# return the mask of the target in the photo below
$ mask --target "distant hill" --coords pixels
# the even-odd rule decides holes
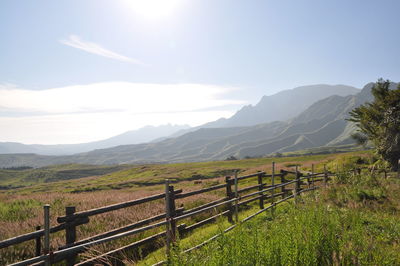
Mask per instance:
[[[26,165],[31,166],[42,166],[50,164],[78,163],[93,164],[151,163],[162,163],[223,160],[233,155],[238,158],[263,156],[281,152],[286,152],[312,148],[331,147],[353,143],[351,136],[355,129],[353,124],[345,120],[348,116],[348,112],[359,105],[372,100],[370,91],[374,83],[369,83],[356,95],[339,96],[333,95],[315,102],[305,110],[293,118],[285,121],[277,121],[250,126],[242,127],[202,128],[178,137],[166,139],[158,142],[132,145],[124,145],[116,147],[91,151],[70,156],[41,156],[32,154],[28,155],[0,155],[0,166],[5,167]]]
[[[292,118],[304,111],[310,106],[317,101],[333,95],[344,96],[358,94],[360,90],[351,86],[341,85],[335,85],[317,84],[319,85],[302,86],[289,90],[285,90],[270,96],[263,96],[259,102],[254,106],[251,105],[245,106],[231,117],[227,119],[221,119],[207,124],[202,127],[226,127],[249,126],[276,121],[284,121]]]
[[[200,126],[176,132],[169,137],[174,138],[201,128],[210,128],[233,127],[251,126],[276,121],[284,121],[292,118],[304,111],[310,106],[317,101],[333,95],[344,96],[358,94],[361,90],[351,86],[341,85],[336,85],[316,84],[318,85],[313,85],[297,87],[289,90],[285,90],[269,96],[263,96],[259,102],[255,106],[251,105],[245,106],[229,118],[221,118],[215,121],[210,122]]]
[[[0,142],[0,154],[23,153],[34,153],[44,155],[65,155],[85,152],[97,149],[101,149],[123,145],[143,143],[150,142],[156,139],[170,135],[181,130],[191,128],[187,125],[169,125],[153,126],[148,126],[135,130],[129,131],[119,135],[103,140],[86,143],[76,144],[45,145],[34,144],[30,145],[12,142]]]

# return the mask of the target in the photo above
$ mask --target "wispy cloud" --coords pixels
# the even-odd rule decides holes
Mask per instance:
[[[0,107],[22,112],[39,112],[51,114],[81,113],[109,111],[124,111],[131,112],[136,114],[196,111],[230,105],[234,105],[243,104],[243,101],[228,99],[222,96],[236,89],[234,88],[202,84],[161,84],[141,83],[119,82],[106,82],[102,83],[95,83],[84,85],[78,85],[41,90],[27,90],[8,85],[0,86]]]
[[[122,55],[105,48],[98,44],[92,42],[84,41],[78,36],[74,35],[70,35],[68,39],[64,40],[59,40],[62,44],[94,54],[108,58],[125,62],[132,63],[140,65],[145,65],[144,63],[139,60]]]

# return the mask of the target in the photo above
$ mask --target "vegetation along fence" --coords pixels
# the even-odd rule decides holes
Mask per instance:
[[[300,172],[297,167],[292,171],[282,170],[275,172],[275,163],[272,163],[272,173],[260,172],[244,176],[238,176],[238,172],[234,172],[234,176],[227,176],[224,183],[184,193],[181,189],[175,189],[167,179],[164,193],[89,210],[77,212],[75,207],[66,207],[65,215],[57,218],[58,225],[50,227],[50,205],[44,206],[44,228],[37,227],[36,231],[1,241],[0,249],[8,247],[27,241],[35,241],[36,256],[11,265],[48,265],[63,261],[68,265],[92,265],[100,263],[106,259],[114,264],[121,263],[119,256],[125,252],[140,249],[145,245],[154,247],[156,243],[165,243],[168,256],[170,247],[175,242],[177,235],[181,238],[197,228],[217,220],[218,217],[226,217],[231,224],[224,232],[228,232],[238,225],[269,209],[273,210],[277,205],[292,198],[296,199],[300,193],[316,189],[316,183],[322,181],[324,186],[333,174],[327,171],[325,166],[323,172],[314,173],[314,169],[310,172]],[[89,223],[92,218],[97,215],[160,200],[165,201],[165,212],[110,231],[100,233],[85,239],[78,239],[77,232],[77,226]],[[79,262],[79,254],[87,251],[95,246],[149,231],[149,235],[124,246]],[[178,208],[176,206],[177,200],[213,191],[217,191],[224,196],[219,199],[186,210],[183,206]],[[260,210],[239,222],[238,213],[246,205],[257,200]],[[52,234],[60,231],[65,231],[65,245],[61,246],[56,250],[50,250],[50,238]],[[202,243],[184,252],[188,252],[200,247],[219,236],[219,234]],[[207,217],[194,223],[190,218],[200,214]],[[189,221],[190,225],[186,225]]]

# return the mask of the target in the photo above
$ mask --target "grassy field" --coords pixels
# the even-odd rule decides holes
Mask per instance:
[[[120,190],[129,189],[134,190],[145,187],[151,190],[156,186],[163,183],[166,178],[176,181],[200,179],[209,179],[231,174],[236,170],[241,174],[253,173],[257,171],[270,171],[272,161],[276,162],[278,169],[292,167],[297,164],[304,169],[310,169],[312,163],[316,164],[320,171],[322,168],[322,164],[333,162],[332,166],[340,158],[346,158],[343,162],[347,167],[355,162],[348,159],[349,157],[366,156],[371,157],[371,153],[367,151],[365,152],[356,152],[333,154],[327,154],[273,158],[261,158],[241,160],[192,163],[168,164],[138,165],[100,166],[88,165],[62,165],[46,167],[35,169],[18,170],[0,169],[0,193],[13,194],[30,194],[38,192],[62,192],[73,193],[88,192],[108,190]]]
[[[277,163],[277,169],[291,168],[298,164],[301,170],[311,170],[311,164],[317,165],[317,170],[322,170],[323,164],[327,164],[330,169],[334,171],[337,165],[351,168],[356,163],[362,163],[366,164],[374,160],[371,152],[354,152],[348,153],[276,158],[262,158],[242,160],[198,163],[124,166],[109,166],[105,167],[69,165],[51,167],[52,176],[57,176],[60,171],[72,170],[76,174],[71,178],[42,178],[40,173],[35,180],[35,175],[49,169],[1,170],[1,186],[12,183],[17,188],[0,190],[0,240],[9,238],[23,233],[30,232],[38,225],[42,225],[42,206],[47,203],[51,204],[52,225],[57,225],[56,217],[64,214],[65,206],[76,206],[78,211],[102,206],[143,197],[162,192],[164,188],[164,180],[168,178],[179,182],[174,187],[188,191],[206,187],[223,182],[225,175],[230,175],[235,170],[239,170],[241,175],[264,171],[270,172],[272,160]],[[163,201],[150,204],[146,204],[97,216],[89,224],[78,227],[78,239],[80,239],[162,213],[164,209]],[[0,264],[4,264],[33,255],[33,243],[28,243],[0,250]],[[195,206],[220,198],[224,195],[224,191],[216,191],[180,200],[178,204],[188,208]],[[128,238],[99,247],[95,252],[111,249],[128,243],[146,235],[142,234],[132,238]],[[52,248],[63,245],[65,237],[62,232],[52,235]],[[195,218],[184,222],[188,224],[193,223],[202,217]],[[31,183],[25,183],[25,176],[30,176]],[[14,179],[6,174],[13,171]],[[218,229],[217,225],[213,230],[209,229],[211,233]],[[200,178],[201,182],[194,182]]]
[[[394,177],[386,179],[364,174],[359,177],[345,174],[333,181],[328,188],[302,195],[300,203],[296,204],[292,202],[278,207],[273,218],[270,213],[258,217],[251,222],[243,224],[200,249],[183,255],[181,251],[187,248],[184,241],[178,243],[173,252],[170,261],[170,265],[400,265],[400,256],[399,252],[400,244],[400,180]],[[144,260],[142,264],[149,265],[163,257],[158,252]]]

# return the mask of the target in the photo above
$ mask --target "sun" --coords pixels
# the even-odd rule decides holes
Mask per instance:
[[[136,14],[149,19],[162,19],[172,15],[183,0],[126,0],[129,6]]]

